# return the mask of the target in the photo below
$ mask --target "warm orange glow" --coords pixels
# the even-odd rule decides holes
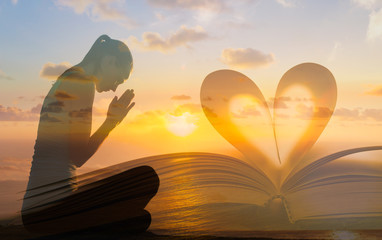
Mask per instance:
[[[186,112],[179,116],[170,115],[168,115],[166,127],[172,133],[177,136],[184,137],[190,135],[197,127],[195,123],[194,124],[195,118],[192,114],[188,113],[190,112]]]

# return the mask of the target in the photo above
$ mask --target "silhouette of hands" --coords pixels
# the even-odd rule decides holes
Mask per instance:
[[[113,127],[114,127],[120,123],[125,117],[130,110],[135,104],[135,102],[131,102],[135,95],[134,94],[134,90],[130,89],[127,89],[118,100],[117,96],[114,97],[109,106],[106,121]]]

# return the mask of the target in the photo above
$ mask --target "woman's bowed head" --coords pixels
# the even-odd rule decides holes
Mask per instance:
[[[114,92],[118,86],[126,81],[129,77],[133,69],[133,61],[131,53],[128,47],[123,42],[112,39],[106,35],[101,35],[95,42],[80,64],[75,65],[84,71],[84,73],[90,77],[94,81],[96,92],[103,92],[111,90]],[[114,97],[109,107],[107,121],[115,126],[122,121],[129,111],[136,103],[130,103],[134,96],[134,90],[126,90],[124,94],[120,98]]]
[[[133,61],[131,53],[128,47],[123,42],[112,39],[108,35],[103,35],[98,38],[82,61],[77,66],[82,68],[85,72],[87,74],[95,77],[96,90],[99,92],[108,91],[110,90],[115,91],[118,85],[122,84],[126,80],[127,80],[133,68]]]

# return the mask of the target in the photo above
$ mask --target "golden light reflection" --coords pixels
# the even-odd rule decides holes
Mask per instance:
[[[175,233],[179,232],[198,231],[202,230],[202,226],[206,223],[207,219],[203,219],[203,213],[197,208],[203,204],[203,198],[200,191],[197,191],[197,180],[190,174],[188,169],[179,169],[179,171],[173,172],[167,172],[167,174],[162,176],[161,182],[164,183],[160,189],[154,201],[151,202],[149,208],[152,215],[155,220],[151,223],[151,228],[155,229],[159,228],[170,229]],[[192,162],[193,159],[183,158],[181,159],[171,159],[174,165],[185,163],[189,161]],[[183,220],[187,218],[187,222]]]

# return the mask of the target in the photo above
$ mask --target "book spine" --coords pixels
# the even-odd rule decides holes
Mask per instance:
[[[266,207],[270,207],[273,201],[277,200],[275,199],[279,199],[281,200],[288,217],[288,219],[290,222],[291,223],[295,223],[295,220],[292,216],[290,209],[288,205],[288,201],[286,199],[283,195],[277,194],[272,197],[266,202],[264,206]]]

